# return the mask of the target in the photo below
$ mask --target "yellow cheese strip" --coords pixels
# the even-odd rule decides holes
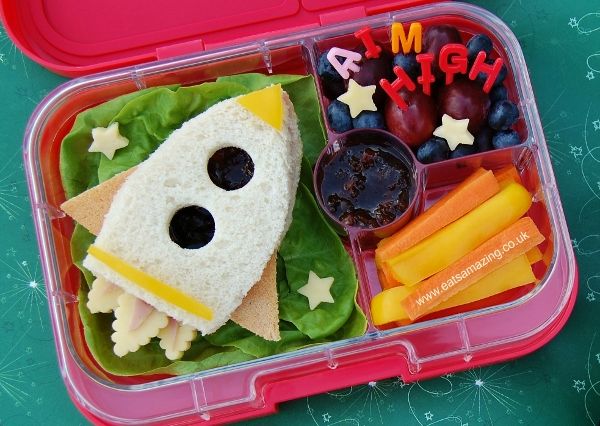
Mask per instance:
[[[472,285],[435,307],[431,312],[435,312],[449,308],[463,305],[487,298],[506,291],[534,282],[535,278],[526,255],[521,255],[505,265],[490,273]],[[408,315],[400,302],[417,290],[418,286],[400,286],[385,290],[374,297],[371,303],[371,312],[374,325],[381,325],[393,322],[410,322]]]
[[[128,280],[134,283],[148,292],[189,313],[203,318],[207,320],[211,320],[213,316],[213,312],[209,307],[194,299],[177,289],[157,279],[144,272],[137,269],[131,265],[117,257],[93,245],[88,248],[88,254],[94,257]]]
[[[280,83],[239,97],[237,102],[256,116],[277,130],[281,132],[283,121],[283,110],[282,89]]]

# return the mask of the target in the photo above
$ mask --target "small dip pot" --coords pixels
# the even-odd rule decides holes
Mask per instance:
[[[356,129],[343,134],[324,149],[316,163],[313,180],[316,195],[320,206],[337,232],[345,236],[355,232],[365,232],[381,238],[391,235],[409,221],[417,207],[417,193],[420,186],[420,178],[413,153],[401,140],[386,131],[375,129]]]

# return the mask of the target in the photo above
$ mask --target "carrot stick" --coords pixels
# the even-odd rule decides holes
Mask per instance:
[[[521,255],[494,271],[488,274],[469,287],[461,291],[433,308],[430,313],[472,303],[536,281],[526,255]],[[376,295],[371,299],[371,312],[373,324],[378,326],[393,322],[410,323],[409,318],[401,304],[402,301],[420,287],[401,286],[387,289]]]
[[[514,183],[522,184],[521,178],[515,166],[513,165],[509,165],[498,170],[494,172],[494,176],[495,176],[498,182],[511,181],[516,182]]]
[[[385,290],[399,286],[400,286],[400,283],[394,280],[389,280],[389,279],[385,273],[381,269],[377,269],[377,272],[380,283],[382,290]]]
[[[384,262],[389,264],[395,280],[405,285],[415,285],[448,267],[506,228],[514,223],[528,211],[532,202],[531,194],[521,185],[510,182],[504,189],[467,214],[443,228],[411,248]]]
[[[387,288],[394,287],[402,285],[399,281],[394,278],[392,269],[388,262],[383,262],[377,270],[380,277],[383,277],[382,285],[385,280]]]
[[[465,180],[442,198],[426,211],[417,217],[397,233],[380,241],[375,253],[376,264],[380,267],[383,261],[391,258],[413,246],[447,225],[463,216],[497,193],[500,189],[497,181],[492,172],[479,168]]]
[[[401,302],[409,317],[412,321],[428,313],[438,305],[473,284],[486,275],[511,261],[541,243],[544,239],[531,218],[524,217],[487,241],[453,264],[420,284],[417,290]]]

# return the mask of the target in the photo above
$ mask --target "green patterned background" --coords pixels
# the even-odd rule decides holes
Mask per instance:
[[[525,53],[580,269],[580,290],[573,314],[563,331],[549,344],[533,354],[513,362],[451,375],[425,382],[406,384],[396,377],[282,404],[278,415],[252,421],[247,424],[288,425],[519,425],[599,425],[600,418],[600,219],[600,2],[596,0],[502,0],[479,3],[503,19],[515,31]],[[34,108],[49,91],[64,81],[23,57],[0,27],[0,153],[0,359],[0,425],[78,425],[87,423],[70,402],[59,374],[48,316],[47,302],[32,222],[21,156],[21,143],[26,121]]]

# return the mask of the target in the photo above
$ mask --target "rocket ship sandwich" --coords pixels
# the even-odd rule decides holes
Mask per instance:
[[[268,340],[279,340],[275,267],[277,249],[289,225],[299,178],[302,150],[295,112],[289,98],[278,84],[258,91],[220,102],[182,125],[144,162],[67,201],[61,206],[65,212],[97,236],[83,263],[97,278],[89,294],[88,306],[92,312],[115,312],[113,337],[115,354],[121,356],[134,351],[158,335],[169,359],[177,359],[187,349],[197,330],[204,335],[215,331],[230,319]]]

